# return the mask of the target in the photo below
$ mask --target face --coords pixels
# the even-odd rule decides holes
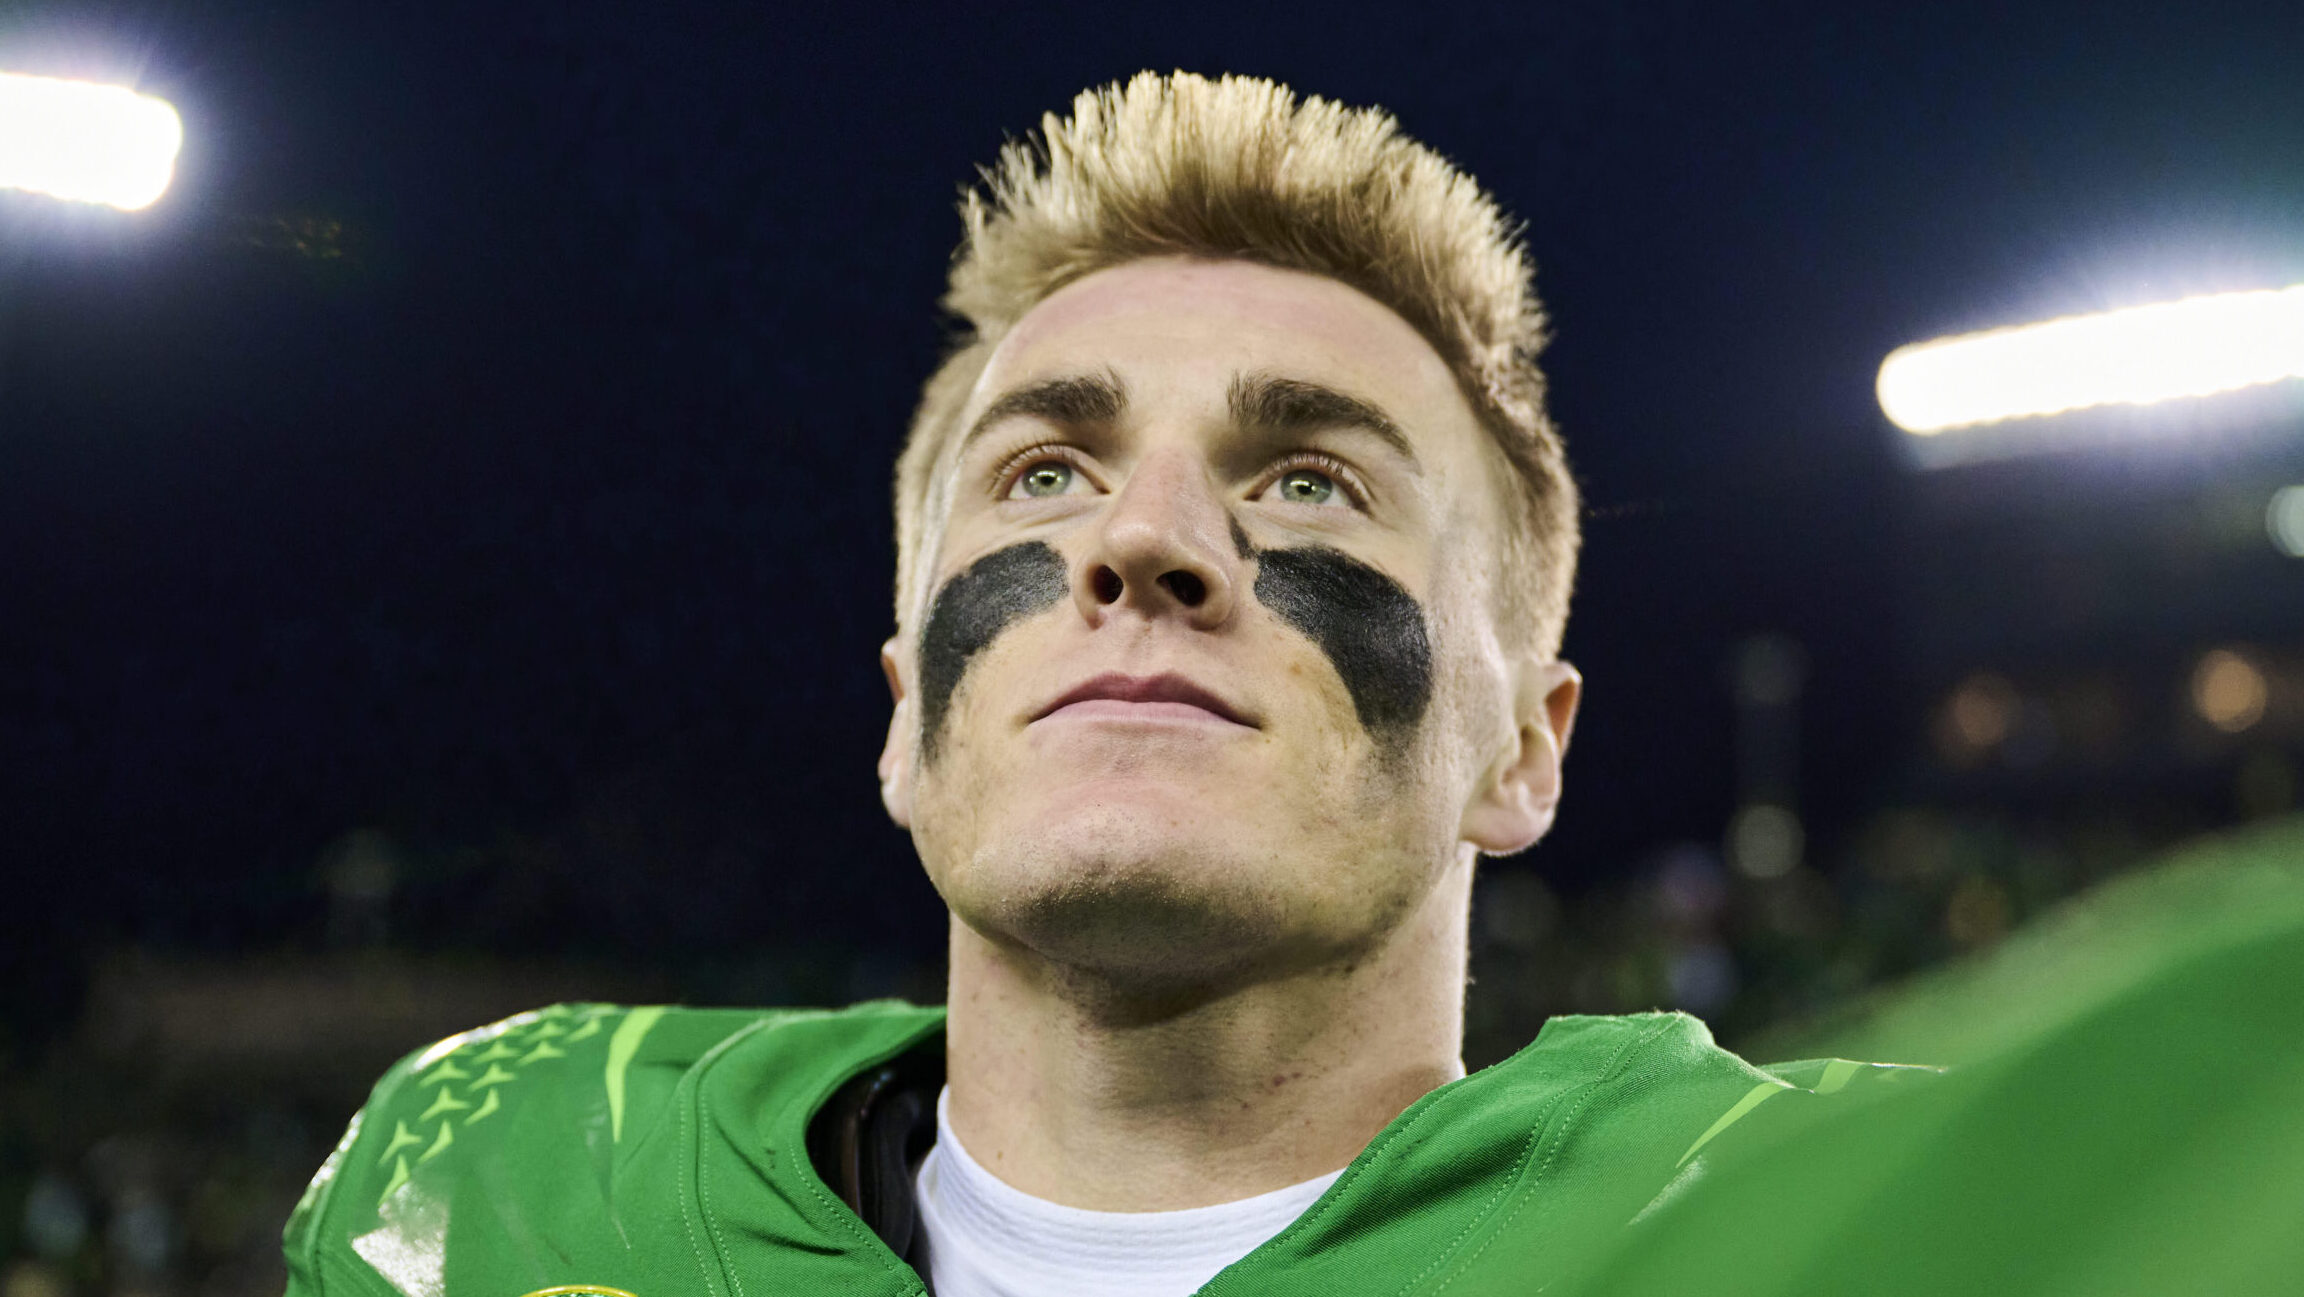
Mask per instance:
[[[1133,262],[1080,279],[1039,304],[999,343],[963,412],[931,496],[928,597],[883,655],[897,703],[881,765],[884,797],[958,919],[988,939],[1108,976],[1195,979],[1351,962],[1379,943],[1476,852],[1519,850],[1548,828],[1578,686],[1572,669],[1505,651],[1490,611],[1507,468],[1436,352],[1392,311],[1333,279],[1242,262],[1166,258]]]

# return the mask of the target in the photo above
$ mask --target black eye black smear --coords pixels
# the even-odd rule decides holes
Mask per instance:
[[[1392,578],[1341,551],[1326,547],[1256,550],[1236,518],[1230,521],[1230,535],[1241,558],[1258,561],[1254,596],[1323,651],[1341,675],[1361,724],[1382,743],[1398,749],[1420,724],[1433,692],[1431,646],[1420,604]],[[1051,546],[1037,540],[1005,548],[979,559],[938,591],[919,644],[925,761],[934,762],[949,706],[971,658],[1017,621],[1061,602],[1068,588],[1065,562]]]
[[[1310,639],[1326,654],[1341,675],[1363,726],[1384,745],[1400,749],[1422,719],[1434,690],[1431,646],[1420,606],[1397,581],[1332,547],[1257,550],[1258,571],[1253,588],[1257,599]],[[1235,526],[1235,542],[1244,546],[1245,538]]]
[[[934,762],[945,715],[969,661],[1013,623],[1062,601],[1068,588],[1064,559],[1045,542],[1032,541],[1004,548],[979,559],[940,589],[923,630],[919,650],[920,690],[924,736],[924,761]]]

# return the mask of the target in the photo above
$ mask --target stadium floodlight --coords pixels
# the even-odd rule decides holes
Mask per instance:
[[[2276,491],[2268,504],[2266,514],[2267,529],[2276,548],[2289,557],[2304,559],[2304,484],[2282,486]]]
[[[0,72],[0,187],[27,190],[62,199],[110,205],[123,210],[138,210],[155,202],[168,187],[183,138],[181,119],[170,103],[118,86]]]
[[[2145,405],[2186,397],[2199,397],[2304,376],[2304,284],[2287,288],[2211,295],[1929,341],[1897,348],[1881,364],[1876,388],[1882,409],[1898,428],[1925,438],[1955,428],[2107,405]]]

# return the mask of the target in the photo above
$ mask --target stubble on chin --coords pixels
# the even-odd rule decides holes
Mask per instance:
[[[1303,855],[1283,855],[1271,847],[1127,837],[1120,824],[1072,824],[1072,831],[984,853],[947,875],[944,894],[957,920],[1019,975],[1057,994],[1106,1026],[1141,1026],[1165,1021],[1257,984],[1304,978],[1348,977],[1377,958],[1431,893],[1439,874],[1414,851],[1384,850],[1339,867],[1332,844]]]
[[[1219,844],[1175,840],[1155,812],[1107,807],[1036,832],[981,844],[973,859],[952,874],[946,899],[959,919],[988,940],[1043,965],[1081,990],[1106,984],[1115,992],[1166,994],[1188,983],[1226,983],[1249,974],[1256,963],[1270,960],[1292,925],[1285,890],[1246,860],[1230,858]]]

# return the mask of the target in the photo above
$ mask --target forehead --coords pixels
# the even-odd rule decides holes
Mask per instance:
[[[967,402],[962,423],[1015,383],[1082,367],[1113,367],[1132,383],[1174,379],[1200,393],[1221,392],[1234,371],[1267,368],[1293,378],[1330,382],[1383,406],[1414,435],[1437,433],[1434,423],[1472,421],[1445,362],[1399,315],[1354,288],[1323,276],[1240,261],[1161,258],[1136,261],[1096,272],[1059,290],[1027,312],[996,347]]]

